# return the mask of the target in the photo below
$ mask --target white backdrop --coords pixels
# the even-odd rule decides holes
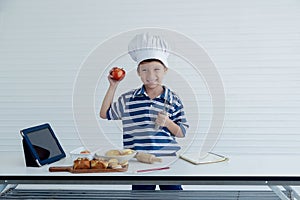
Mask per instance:
[[[159,1],[143,2],[135,0],[124,3],[120,0],[104,1],[55,0],[49,1],[27,0],[0,0],[0,141],[0,151],[21,151],[19,129],[49,121],[67,152],[81,145],[73,118],[72,97],[75,81],[81,65],[96,46],[113,36],[129,30],[146,27],[158,27],[177,31],[192,39],[205,49],[215,64],[223,81],[226,97],[226,117],[223,132],[213,151],[230,156],[244,154],[298,154],[300,150],[300,35],[300,2],[295,0],[263,1],[258,0],[250,1],[227,0],[201,1]],[[205,134],[209,121],[211,110],[205,107],[208,101],[206,92],[196,90],[195,94],[203,97],[200,111],[203,115],[200,134]],[[113,130],[114,125],[107,129],[110,138],[115,145],[121,145],[120,133]],[[185,68],[175,70],[186,80],[195,79],[194,74]],[[96,93],[100,107],[103,93],[100,88],[105,87],[106,81],[99,73],[101,85]],[[184,88],[176,92],[183,93]],[[192,114],[189,120],[193,123]],[[172,62],[177,63],[175,58]],[[198,83],[202,84],[200,78]]]

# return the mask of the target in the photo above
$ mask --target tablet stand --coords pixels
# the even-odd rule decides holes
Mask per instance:
[[[31,151],[30,150],[26,141],[24,140],[26,139],[22,139],[22,141],[24,153],[26,165],[28,167],[39,167],[39,166],[35,160],[33,156]]]

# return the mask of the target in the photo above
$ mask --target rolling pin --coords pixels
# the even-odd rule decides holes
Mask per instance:
[[[144,163],[153,164],[155,162],[162,162],[162,159],[160,158],[158,158],[154,155],[146,153],[140,152],[138,152],[135,157],[136,157],[137,160]]]

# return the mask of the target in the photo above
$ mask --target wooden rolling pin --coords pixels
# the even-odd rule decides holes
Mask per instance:
[[[155,162],[162,162],[162,159],[161,158],[157,158],[155,155],[141,152],[138,152],[135,157],[136,157],[137,160],[144,163],[153,164]]]

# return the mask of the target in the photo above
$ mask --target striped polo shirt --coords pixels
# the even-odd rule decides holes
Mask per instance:
[[[153,154],[157,156],[161,156],[176,155],[176,153],[180,148],[174,137],[166,127],[155,127],[155,121],[159,112],[166,111],[170,119],[180,127],[185,136],[186,131],[189,126],[187,122],[182,102],[178,96],[164,85],[164,92],[154,99],[150,99],[143,86],[141,88],[135,89],[125,93],[120,96],[117,101],[112,103],[112,104],[107,112],[107,119],[112,120],[122,120],[123,130],[123,142],[124,148],[129,148],[134,150]]]

